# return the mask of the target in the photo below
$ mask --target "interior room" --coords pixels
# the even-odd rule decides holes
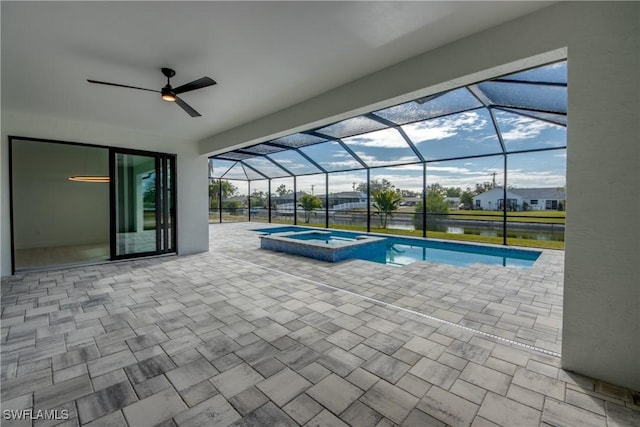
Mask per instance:
[[[640,177],[640,78],[640,3],[629,2],[1,2],[2,23],[0,177],[1,364],[3,425],[35,425],[46,416],[53,425],[328,425],[603,425],[640,425],[640,205],[634,197]],[[562,147],[567,198],[559,198],[566,220],[562,249],[540,248],[540,258],[528,269],[478,264],[459,266],[425,262],[393,266],[355,259],[332,263],[261,249],[259,234],[277,226],[294,226],[293,216],[276,225],[274,212],[261,217],[249,207],[239,222],[224,223],[222,210],[212,210],[211,159],[337,124],[349,119],[531,69],[566,61],[566,147]],[[357,181],[342,172],[305,182],[283,173],[267,185],[233,181],[247,195],[257,190],[272,197],[283,183],[295,204],[300,191],[323,195],[342,183],[345,203],[360,203],[355,184],[385,178],[386,169],[359,171]],[[503,190],[501,209],[523,203]],[[258,160],[242,167],[259,178]],[[528,162],[514,159],[509,168],[525,170]],[[215,187],[220,203],[232,200]],[[515,249],[511,240],[495,247]]]

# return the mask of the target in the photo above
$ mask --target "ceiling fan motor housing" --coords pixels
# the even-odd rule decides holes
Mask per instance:
[[[167,84],[166,86],[161,89],[161,93],[162,97],[163,100],[173,102],[176,100],[176,96],[171,85]]]
[[[163,100],[171,102],[175,102],[176,98],[176,94],[175,94],[171,85],[169,79],[175,76],[175,70],[168,68],[161,68],[163,75],[167,77],[167,85],[161,89],[161,95]]]

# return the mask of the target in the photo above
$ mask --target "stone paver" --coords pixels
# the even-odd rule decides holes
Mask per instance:
[[[549,398],[545,400],[544,409],[542,415],[542,421],[550,425],[577,425],[589,427],[607,427],[607,419],[603,416],[594,414],[586,410]]]
[[[85,423],[104,416],[131,404],[138,400],[130,383],[125,381],[105,388],[95,393],[81,398],[76,401],[81,422]]]
[[[360,397],[363,393],[363,391],[349,382],[332,373],[320,382],[307,390],[307,394],[335,414],[339,414]]]
[[[477,412],[478,406],[454,394],[435,386],[430,389],[417,406],[417,408],[437,419],[449,425],[462,426],[470,426]]]
[[[262,382],[257,384],[257,387],[276,404],[281,407],[307,389],[312,385],[308,381],[298,374],[288,368],[286,368]]]
[[[241,364],[224,372],[212,378],[211,382],[226,398],[230,398],[250,387],[264,380],[264,378],[247,364]]]
[[[89,376],[85,375],[43,388],[37,389],[34,396],[34,406],[40,409],[47,409],[56,407],[64,403],[75,400],[92,392]]]
[[[538,426],[540,421],[540,412],[532,408],[514,401],[492,393],[488,393],[480,408],[478,415],[497,424],[506,426],[511,425],[516,425],[524,427],[531,426]]]
[[[383,416],[368,406],[362,403],[359,400],[355,402],[346,410],[341,414],[341,418],[351,426],[356,427],[362,427],[375,426],[382,420]]]
[[[364,369],[391,383],[396,383],[411,367],[410,365],[392,357],[388,356],[383,353],[379,353],[367,361],[362,367]]]
[[[198,359],[181,367],[168,372],[166,375],[167,377],[178,391],[180,391],[200,382],[205,379],[212,377],[219,372],[204,358],[198,358]]]
[[[511,381],[511,377],[502,373],[475,363],[471,362],[464,369],[460,375],[459,378],[480,387],[494,392],[501,395],[505,395]]]
[[[563,252],[546,250],[531,269],[476,265],[461,267],[419,262],[400,268],[356,260],[332,264],[258,249],[257,233],[250,231],[266,224],[211,224],[210,253],[127,261],[109,264],[26,273],[2,279],[1,346],[2,409],[68,409],[70,418],[64,425],[98,426],[262,426],[424,426],[461,425],[484,426],[543,425],[632,426],[640,424],[640,411],[632,391],[561,370],[559,357],[493,338],[491,334],[557,352],[561,348]],[[32,425],[3,419],[3,425]]]
[[[125,417],[130,425],[140,427],[154,426],[161,422],[171,418],[187,409],[186,406],[178,394],[174,389],[170,388],[159,392],[151,396],[125,407],[123,410]]]
[[[194,427],[207,425],[208,426],[226,426],[242,418],[222,395],[217,395],[173,417],[177,425],[182,426],[190,426]]]
[[[302,425],[306,424],[310,419],[314,417],[323,410],[323,407],[313,399],[306,394],[302,394],[292,401],[283,408],[286,413],[298,423]]]
[[[379,380],[362,398],[362,402],[373,408],[378,412],[396,423],[400,424],[414,407],[418,403],[419,399],[399,388],[383,380]]]
[[[421,358],[409,371],[409,373],[430,383],[441,387],[447,389],[452,385],[460,373],[459,371],[427,358]]]
[[[283,427],[295,427],[297,424],[285,413],[271,402],[268,403],[251,412],[241,419],[229,425],[231,426],[238,427],[276,426]]]

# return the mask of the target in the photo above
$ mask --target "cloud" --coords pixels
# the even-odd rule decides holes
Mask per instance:
[[[352,160],[337,161],[329,162],[324,162],[322,165],[329,169],[329,170],[340,169],[358,168],[362,168],[362,166],[357,161],[352,159]]]
[[[425,141],[446,139],[457,135],[461,131],[481,131],[485,129],[488,123],[487,120],[482,117],[476,111],[469,111],[440,118],[428,120],[402,126],[403,129],[414,143],[418,144]]]
[[[560,126],[525,116],[519,116],[503,114],[499,114],[497,119],[501,129],[506,129],[501,132],[503,139],[506,141],[529,139],[538,137],[545,129],[557,129],[561,128]]]
[[[389,166],[385,168],[386,170],[409,171],[419,171],[421,174],[423,169],[422,163],[418,163],[420,164],[413,164],[398,166]]]
[[[418,157],[412,156],[404,156],[392,158],[387,158],[384,156],[375,156],[367,154],[361,151],[357,151],[355,152],[361,160],[365,162],[367,165],[372,167],[389,165],[391,163],[397,165],[406,163],[410,163],[419,161]],[[403,166],[396,166],[400,168]]]
[[[536,171],[517,169],[513,170],[509,168],[508,173],[509,185],[521,188],[550,187],[563,187],[566,183],[566,176],[558,171],[550,170],[540,170]]]
[[[320,158],[316,157],[315,160],[327,169],[332,170],[336,169],[340,169],[361,168],[362,166],[348,153],[342,149],[334,152],[328,156],[332,161],[326,161]]]
[[[377,131],[362,135],[343,139],[343,141],[350,146],[360,146],[378,148],[402,148],[409,149],[409,145],[407,143],[398,131],[394,129],[386,129]]]
[[[276,163],[282,164],[284,165],[289,164],[293,164],[293,161],[290,159],[278,158],[280,159],[275,159],[273,160],[277,162]]]

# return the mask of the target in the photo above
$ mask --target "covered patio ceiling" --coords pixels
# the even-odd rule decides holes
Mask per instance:
[[[559,149],[566,148],[567,101],[567,62],[561,61],[451,90],[358,116],[329,125],[293,134],[210,157],[210,178],[248,181],[382,167]]]

